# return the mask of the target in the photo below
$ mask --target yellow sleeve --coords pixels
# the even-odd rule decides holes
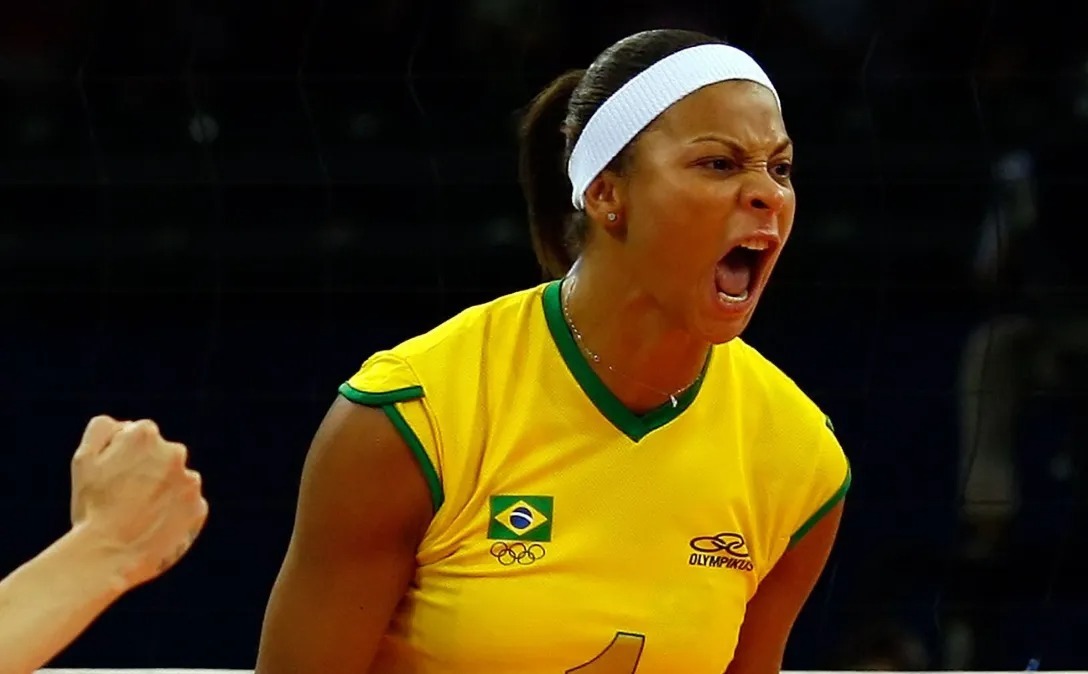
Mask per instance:
[[[339,387],[339,394],[353,403],[382,409],[407,445],[418,463],[429,488],[434,509],[437,513],[444,500],[440,457],[439,436],[434,419],[426,403],[424,387],[408,363],[401,357],[390,351],[383,351],[375,354],[365,361],[357,372]]]
[[[834,429],[829,418],[825,418],[824,428],[820,429],[815,454],[814,469],[807,484],[801,488],[802,512],[805,519],[798,523],[789,541],[790,548],[800,540],[825,516],[843,500],[851,484],[852,476],[848,460],[834,433]]]

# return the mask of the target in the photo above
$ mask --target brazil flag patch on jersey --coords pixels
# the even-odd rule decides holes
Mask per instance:
[[[488,530],[488,539],[522,541],[547,542],[552,539],[553,497],[536,495],[496,495],[490,497],[490,518]]]

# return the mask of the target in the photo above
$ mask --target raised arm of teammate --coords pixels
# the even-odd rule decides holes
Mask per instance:
[[[267,606],[255,674],[293,674],[316,671],[325,674],[359,674],[369,671],[381,638],[399,601],[404,595],[415,572],[417,547],[433,514],[427,483],[404,441],[381,410],[358,405],[341,398],[333,404],[315,436],[304,466],[293,534]]]
[[[208,506],[202,497],[200,475],[186,468],[186,446],[164,440],[153,421],[120,422],[104,415],[91,419],[72,461],[71,530],[33,559],[0,581],[0,674],[27,674],[43,666],[76,638],[101,613],[125,592],[165,572],[187,551],[206,520]]]
[[[825,566],[838,531],[844,504],[841,502],[821,518],[817,524],[793,547],[788,550],[764,579],[748,604],[734,656],[725,674],[780,674],[786,645],[794,623]]]

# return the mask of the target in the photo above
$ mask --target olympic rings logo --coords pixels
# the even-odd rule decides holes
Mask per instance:
[[[742,535],[734,533],[720,533],[714,536],[708,536],[696,537],[690,541],[691,548],[699,552],[707,553],[724,552],[732,556],[740,558],[749,558],[749,553]]]
[[[507,566],[515,564],[524,565],[529,565],[545,557],[546,551],[542,545],[534,543],[527,546],[523,543],[518,542],[510,544],[498,542],[490,547],[490,554],[498,560],[500,564]]]

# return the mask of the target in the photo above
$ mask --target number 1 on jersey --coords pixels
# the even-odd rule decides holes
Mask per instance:
[[[583,665],[567,670],[566,674],[636,674],[637,668],[645,642],[645,635],[623,632],[617,632],[608,647],[593,659]]]

